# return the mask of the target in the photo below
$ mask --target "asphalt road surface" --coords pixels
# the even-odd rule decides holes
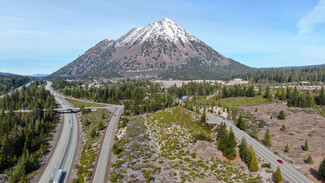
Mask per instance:
[[[123,110],[123,106],[113,105],[110,106],[114,107],[118,109],[111,115],[113,115],[110,122],[107,130],[105,134],[101,150],[95,172],[92,182],[95,183],[104,183],[105,181],[106,174],[108,173],[108,168],[107,170],[108,165],[109,155],[114,141],[115,133],[117,126],[118,121]]]
[[[75,113],[63,113],[64,120],[64,124],[61,135],[59,141],[50,161],[49,162],[40,179],[39,178],[39,183],[51,183],[59,169],[61,169],[66,172],[66,174],[64,182],[67,182],[67,178],[69,177],[70,170],[72,167],[73,160],[77,145],[78,131],[78,124],[77,117]],[[46,89],[50,91],[55,97],[56,101],[60,104],[63,109],[72,108],[69,103],[54,91],[51,87],[51,82],[47,82]]]
[[[234,133],[237,139],[241,140],[244,136],[248,144],[252,145],[253,148],[257,154],[271,163],[272,167],[276,167],[275,168],[279,166],[281,170],[283,176],[291,182],[298,183],[311,183],[312,181],[310,180],[301,173],[294,168],[292,166],[285,162],[281,164],[276,161],[280,158],[257,141],[228,121],[224,120],[209,113],[207,113],[208,123],[213,123],[220,124],[221,122],[225,122],[228,128],[232,127]]]

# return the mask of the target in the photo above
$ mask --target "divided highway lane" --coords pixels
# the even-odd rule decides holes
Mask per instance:
[[[257,141],[231,123],[227,121],[213,115],[209,113],[207,113],[208,123],[213,123],[220,124],[221,122],[225,122],[228,128],[232,127],[234,133],[237,139],[240,140],[244,137],[249,145],[253,145],[252,146],[256,153],[271,163],[272,167],[280,167],[283,176],[285,176],[290,182],[297,183],[311,183],[312,181],[310,180],[301,173],[292,167],[292,166],[285,162],[282,164],[277,163],[277,159],[281,159]]]
[[[63,169],[66,173],[65,179],[65,183],[69,177],[70,170],[72,166],[77,145],[78,137],[78,122],[76,114],[72,113],[67,113],[63,114],[64,124],[60,139],[50,161],[49,162],[40,179],[39,178],[39,183],[51,183],[59,169]],[[72,108],[69,103],[58,95],[51,87],[52,82],[47,82],[46,89],[50,91],[55,96],[55,100],[60,104],[63,109]]]
[[[104,180],[107,176],[108,172],[109,155],[114,141],[115,133],[117,126],[118,121],[122,112],[124,107],[123,106],[115,105],[109,105],[111,106],[117,109],[116,110],[112,115],[113,115],[109,123],[107,131],[105,133],[104,139],[102,143],[102,146],[98,161],[98,163],[96,167],[94,176],[91,182],[96,183],[103,183],[108,180]]]

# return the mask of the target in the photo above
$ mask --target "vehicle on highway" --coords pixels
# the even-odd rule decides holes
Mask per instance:
[[[53,181],[53,183],[63,183],[66,175],[66,172],[61,169],[59,169]]]
[[[280,159],[276,160],[281,164],[283,164],[283,161]]]

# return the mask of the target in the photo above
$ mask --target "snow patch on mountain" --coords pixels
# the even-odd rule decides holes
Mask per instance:
[[[135,28],[130,31],[126,34],[117,40],[117,46],[133,45],[135,44],[147,42],[153,40],[162,39],[167,41],[176,43],[181,41],[184,43],[190,43],[190,41],[199,41],[196,37],[190,34],[184,29],[171,20],[167,18],[164,18],[158,22],[153,22],[144,28]]]

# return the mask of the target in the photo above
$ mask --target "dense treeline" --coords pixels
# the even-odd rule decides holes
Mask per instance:
[[[256,96],[256,91],[255,93],[254,87],[253,85],[247,86],[237,85],[233,85],[235,86],[224,86],[222,89],[222,98],[235,97],[245,96],[248,97],[252,97]]]
[[[164,79],[168,79],[193,80],[208,79],[212,80],[216,79],[229,80],[235,75],[239,73],[245,73],[250,71],[254,71],[256,69],[251,68],[239,63],[234,61],[229,64],[231,65],[225,66],[218,66],[214,64],[208,64],[197,58],[191,58],[187,60],[187,64],[182,65],[181,67],[177,67],[169,69],[167,72],[162,73],[159,77],[163,78]]]
[[[172,96],[167,93],[165,93],[163,88],[161,88],[160,84],[147,81],[143,80],[123,80],[114,85],[110,86],[96,87],[76,87],[66,88],[62,90],[63,94],[74,97],[79,98],[83,98],[88,99],[99,102],[114,104],[124,104],[124,111],[127,115],[127,113],[138,114],[148,112],[153,112],[173,105],[173,100]]]
[[[33,78],[32,77],[28,77],[17,75],[0,75],[0,95],[7,93],[11,90],[15,88],[19,87],[33,80]]]
[[[185,83],[180,87],[176,87],[178,86],[174,85],[168,88],[168,93],[173,96],[180,98],[183,96],[190,95],[197,96],[210,95],[216,92],[216,88],[217,89],[221,86],[214,84],[209,83],[211,82],[204,82],[200,83],[196,82],[190,82],[186,84]]]
[[[16,91],[9,95],[5,95],[1,100],[0,98],[0,109],[10,110],[27,109],[39,108],[42,109],[50,108],[54,109],[55,107],[55,101],[54,97],[50,95],[50,92],[46,90],[44,86],[40,86],[38,85],[42,83],[40,81],[36,81],[28,87],[23,86],[21,90],[20,91]]]
[[[294,89],[293,89],[289,87],[285,90],[284,88],[276,90],[275,97],[276,98],[283,101],[287,101],[289,107],[299,107],[304,108],[309,107],[313,107],[317,104],[320,105],[324,105],[323,101],[325,101],[325,95],[323,87],[318,95],[318,93],[316,90],[314,94],[309,91],[299,91],[296,86]]]
[[[144,98],[147,94],[154,95],[162,89],[159,84],[141,80],[123,80],[114,85],[110,86],[94,87],[80,87],[82,86],[66,88],[62,90],[63,94],[77,98],[83,98],[90,99],[96,101],[105,103],[118,104],[122,101],[129,100],[133,100],[138,103],[144,100]]]
[[[2,111],[0,115],[0,173],[8,169],[7,173],[9,177],[7,181],[10,182],[15,182],[19,180],[23,182],[26,181],[26,175],[39,167],[39,161],[43,154],[46,153],[47,144],[47,140],[49,136],[49,132],[54,128],[57,122],[56,118],[51,110],[55,107],[54,99],[49,92],[45,91],[44,87],[39,87],[35,82],[32,86],[26,87],[19,91],[14,92],[11,96],[7,96],[2,100],[0,100]],[[16,113],[11,110],[16,109],[20,106],[21,103],[33,110],[29,113]],[[41,111],[43,108],[48,109],[46,112]],[[10,109],[6,112],[4,110],[6,109]]]
[[[313,67],[300,69],[285,69],[263,70],[258,70],[254,72],[250,72],[242,74],[236,75],[236,77],[239,77],[246,80],[253,82],[277,82],[281,83],[292,82],[306,81],[317,82],[324,82],[325,80],[325,66],[321,66],[317,67]]]
[[[64,79],[60,78],[52,78],[51,81],[52,81],[52,85],[51,85],[53,89],[57,90],[64,89],[66,87],[74,87],[81,86],[82,84],[82,82],[80,81],[68,81]]]

